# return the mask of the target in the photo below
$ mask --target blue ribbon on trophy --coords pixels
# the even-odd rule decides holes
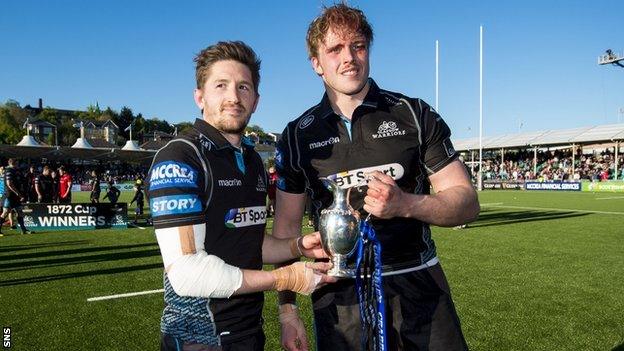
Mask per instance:
[[[359,303],[361,323],[362,323],[362,345],[364,350],[371,349],[378,351],[383,351],[387,350],[386,320],[384,294],[382,276],[381,246],[373,227],[368,219],[360,222],[360,231],[361,237],[358,242],[355,277]]]
[[[330,179],[321,178],[322,183],[333,193],[334,200],[331,206],[321,211],[319,226],[322,247],[330,258],[334,266],[326,273],[332,276],[344,278],[355,278],[362,328],[362,349],[367,350],[383,351],[387,350],[387,337],[385,325],[386,318],[382,278],[381,246],[378,240],[374,229],[369,221],[370,215],[361,222],[359,213],[351,207],[348,200],[351,188],[343,189]],[[356,268],[352,269],[347,267],[347,258],[357,251]]]

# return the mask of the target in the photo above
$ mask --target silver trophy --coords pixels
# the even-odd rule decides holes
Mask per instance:
[[[320,220],[320,227],[321,243],[324,251],[330,258],[333,266],[326,274],[336,277],[351,278],[355,277],[354,269],[347,268],[347,258],[353,252],[356,247],[357,241],[360,235],[359,230],[360,214],[350,206],[348,201],[351,188],[347,190],[341,188],[332,180],[325,178],[319,178],[323,183],[334,194],[334,200],[331,206],[321,211]]]

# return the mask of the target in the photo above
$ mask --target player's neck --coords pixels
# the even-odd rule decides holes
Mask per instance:
[[[239,149],[241,148],[241,144],[242,136],[241,134],[237,134],[227,133],[220,131],[220,132],[229,143],[233,146]]]
[[[368,92],[370,87],[368,81],[361,91],[360,91],[355,94],[349,95],[338,92],[330,88],[326,87],[327,94],[332,108],[336,114],[343,116],[349,119],[351,119],[354,111],[358,106],[362,104]]]

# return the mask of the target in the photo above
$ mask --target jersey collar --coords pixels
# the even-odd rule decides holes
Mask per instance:
[[[194,124],[194,129],[195,129],[210,140],[216,147],[218,149],[222,149],[228,147],[236,149],[218,130],[204,120],[197,117]],[[242,147],[254,149],[254,143],[248,138],[242,135],[241,145]]]
[[[380,89],[372,78],[368,78],[369,90],[363,101],[361,106],[365,106],[373,108],[377,108],[380,96]],[[332,115],[336,115],[333,110],[330,103],[327,93],[325,93],[318,108],[319,114],[322,118],[326,118]]]

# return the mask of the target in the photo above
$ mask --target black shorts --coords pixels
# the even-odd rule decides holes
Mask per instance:
[[[468,349],[442,268],[438,264],[430,268],[398,275],[384,276],[384,288],[386,308],[386,330],[389,350],[413,350],[448,351]],[[321,351],[330,350],[361,350],[361,331],[359,307],[354,280],[351,279],[328,285],[312,294],[317,348]]]
[[[22,207],[22,204],[20,200],[12,197],[3,196],[2,207],[10,209],[18,209]]]

